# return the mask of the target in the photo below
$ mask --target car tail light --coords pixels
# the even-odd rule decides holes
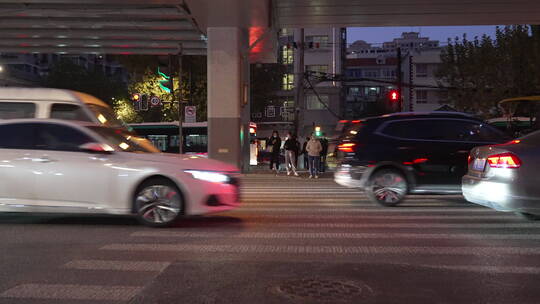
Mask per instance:
[[[468,155],[468,159],[467,160],[469,165],[471,163],[473,159],[471,155]]]
[[[522,163],[520,159],[515,155],[511,153],[503,153],[494,155],[488,157],[488,163],[491,168],[518,168],[520,167]]]
[[[344,152],[351,153],[349,152],[354,152],[354,147],[357,145],[354,143],[343,143],[339,145],[338,146],[338,150]]]

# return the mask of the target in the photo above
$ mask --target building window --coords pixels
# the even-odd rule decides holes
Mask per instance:
[[[383,77],[386,78],[395,78],[396,76],[396,70],[394,69],[384,69],[383,71],[382,69],[383,75]]]
[[[380,94],[381,90],[381,88],[379,87],[364,87],[364,95],[367,96],[378,96]]]
[[[427,77],[427,64],[416,64],[416,77]]]
[[[350,87],[349,90],[349,95],[352,96],[360,96],[361,94],[360,88],[358,87]]]
[[[314,35],[312,36],[306,36],[305,38],[305,42],[308,43],[312,42],[315,43],[319,43],[320,45],[320,47],[324,47],[328,46],[329,42],[329,39],[328,35]]]
[[[293,64],[294,57],[293,54],[293,49],[288,47],[285,45],[283,46],[282,47],[282,63],[285,64]]]
[[[325,110],[326,108],[324,104],[328,105],[329,100],[329,96],[327,95],[319,95],[320,99],[315,95],[310,95],[306,96],[306,109],[309,110]]]
[[[375,70],[371,69],[372,70],[365,70],[364,73],[364,77],[369,78],[378,78],[379,76],[379,70]]]
[[[328,71],[328,65],[307,65],[306,68],[307,72],[308,71],[319,73],[322,73],[326,74]]]
[[[428,103],[428,91],[426,90],[416,90],[416,102],[419,104],[423,104]]]
[[[283,37],[291,36],[293,35],[293,31],[291,29],[283,28],[280,31],[280,36]]]
[[[282,89],[285,90],[292,90],[294,87],[294,74],[290,73],[287,73],[283,75],[282,85]]]

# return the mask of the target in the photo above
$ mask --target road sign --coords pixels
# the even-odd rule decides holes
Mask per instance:
[[[150,103],[152,107],[155,107],[161,105],[161,100],[156,96],[152,96],[150,99]]]
[[[184,114],[185,112],[185,122],[188,123],[195,123],[196,121],[196,106],[186,106],[185,109]]]

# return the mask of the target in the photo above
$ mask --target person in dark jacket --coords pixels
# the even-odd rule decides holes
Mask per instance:
[[[296,155],[298,152],[298,143],[295,137],[289,132],[287,135],[286,140],[284,144],[285,154],[285,164],[287,172],[287,175],[290,175],[291,171],[296,176],[298,176],[298,173],[296,171],[295,161]]]
[[[309,168],[308,153],[306,149],[307,143],[309,142],[310,138],[311,137],[306,137],[305,142],[304,141],[303,146],[301,152],[303,156],[304,164],[304,168],[307,169]]]
[[[321,152],[320,165],[320,172],[324,173],[326,168],[326,160],[328,152],[328,139],[327,139],[324,137],[323,136],[320,140],[322,148]]]
[[[273,131],[272,137],[270,138],[268,142],[268,146],[270,150],[270,170],[275,170],[276,173],[280,172],[279,171],[280,160],[278,159],[280,158],[281,140],[277,131]]]

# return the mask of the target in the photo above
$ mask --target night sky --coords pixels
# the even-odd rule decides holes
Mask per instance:
[[[422,37],[428,37],[434,40],[438,40],[442,43],[445,43],[449,37],[453,38],[457,36],[461,38],[463,33],[467,33],[467,38],[472,39],[476,36],[482,36],[483,34],[487,34],[493,37],[495,32],[495,25],[491,26],[442,26],[420,27],[375,27],[353,28],[348,28],[347,31],[348,35],[347,42],[351,43],[357,40],[363,40],[369,43],[380,43],[390,41],[394,38],[400,37],[402,32],[420,32]]]

